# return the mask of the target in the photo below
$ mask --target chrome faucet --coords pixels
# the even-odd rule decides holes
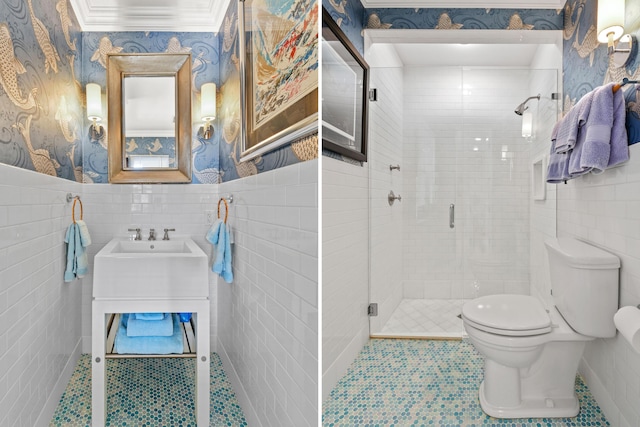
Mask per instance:
[[[140,228],[137,228],[133,229],[128,229],[128,231],[133,232],[135,231],[136,233],[134,240],[141,240],[141,230]]]
[[[156,240],[155,231],[155,229],[151,228],[153,229],[150,229],[148,240],[153,241],[151,240]]]
[[[162,240],[170,240],[169,235],[169,231],[175,231],[175,228],[167,229],[166,227],[164,230],[164,236]]]

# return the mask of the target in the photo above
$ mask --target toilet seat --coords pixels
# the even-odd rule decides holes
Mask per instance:
[[[464,304],[462,310],[462,315],[465,322],[474,328],[493,334],[507,336],[529,336],[545,334],[550,332],[552,328],[551,318],[537,298],[525,295],[490,295],[475,299]]]

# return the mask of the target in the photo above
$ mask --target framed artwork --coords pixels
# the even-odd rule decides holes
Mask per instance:
[[[323,90],[322,113],[322,144],[323,148],[359,161],[366,161],[368,114],[367,106],[368,100],[368,92],[369,68],[366,62],[331,17],[329,13],[323,7],[322,40],[322,86]]]
[[[240,66],[242,79],[242,108],[244,112],[241,140],[243,144],[241,160],[247,160],[316,132],[318,128],[318,7],[315,0],[287,0],[283,2],[266,2],[262,0],[245,0],[239,2]]]

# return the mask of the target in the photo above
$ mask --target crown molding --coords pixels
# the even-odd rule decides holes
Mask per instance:
[[[448,1],[444,0],[360,0],[365,8],[443,8],[450,9],[455,8],[506,9],[563,9],[567,0],[541,0],[537,1],[527,0],[493,0],[489,1],[473,0]]]
[[[126,6],[119,5],[119,0],[69,0],[79,22],[82,31],[177,31],[200,32],[219,32],[224,15],[230,0],[170,0],[160,1],[154,4],[147,0],[128,0]]]

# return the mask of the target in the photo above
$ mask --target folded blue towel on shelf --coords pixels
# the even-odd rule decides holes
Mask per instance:
[[[119,354],[182,354],[184,346],[183,341],[182,331],[176,314],[172,314],[173,328],[173,335],[166,337],[131,337],[127,336],[127,332],[128,314],[122,314],[118,331],[115,340],[114,351]]]
[[[140,320],[154,321],[155,320],[162,320],[169,316],[169,313],[154,313],[148,312],[150,313],[134,313],[132,314],[135,319]]]
[[[140,320],[133,316],[130,315],[128,319],[127,328],[127,336],[131,337],[144,336],[158,336],[162,337],[171,336],[173,333],[173,321],[172,316],[168,315],[161,320]]]

